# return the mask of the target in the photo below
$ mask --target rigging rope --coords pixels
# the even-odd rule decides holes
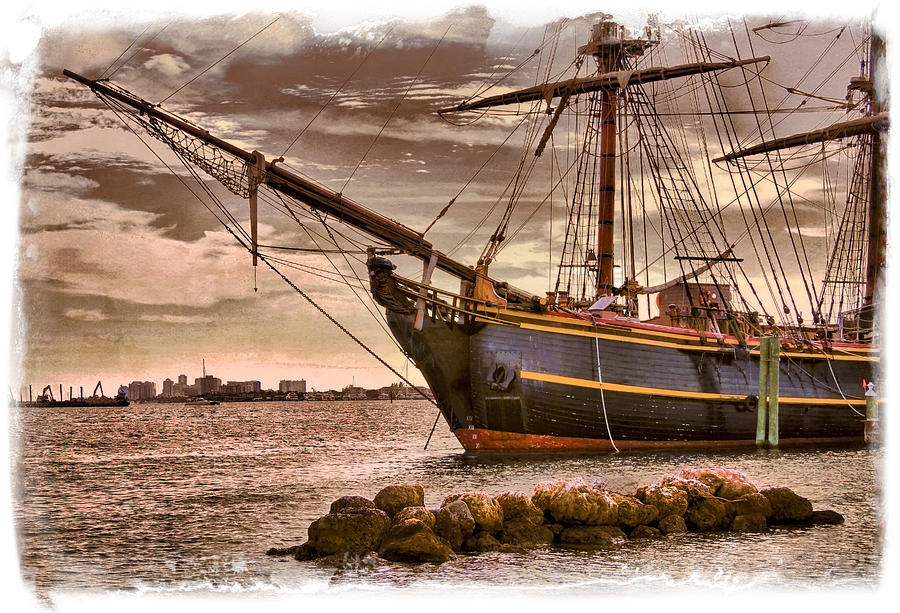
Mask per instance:
[[[147,25],[147,27],[121,52],[119,56],[112,61],[109,65],[101,74],[99,78],[102,79],[111,77],[134,56],[134,54],[114,71],[111,72],[108,76],[104,76],[107,72],[111,70],[114,65],[127,53],[150,28],[152,23]]]
[[[422,233],[423,236],[434,226],[436,222],[442,218],[456,201],[494,157],[505,145],[512,136],[518,129],[529,117],[524,117],[506,137],[503,141],[491,154],[479,168],[448,203],[430,223]]]
[[[380,46],[393,30],[395,26],[391,26],[388,30],[375,46],[368,52],[350,74],[346,78],[342,84],[333,92],[330,98],[326,101],[309,121],[306,125],[288,145],[282,153],[280,158],[284,158],[287,153],[309,128],[312,124],[351,80],[368,59]]]
[[[285,275],[273,264],[269,260],[268,256],[257,252],[258,259],[267,265],[271,270],[337,327],[362,348],[406,384],[440,410],[440,406],[431,398],[376,353],[351,332]],[[105,99],[101,98],[132,132],[165,167],[172,173],[205,208],[210,211],[228,233],[249,253],[253,253],[253,249],[246,233],[240,225],[236,223],[234,228],[217,215],[203,199],[158,155],[130,125],[113,105],[109,104]],[[203,187],[211,201],[215,203],[218,209],[222,211],[227,211],[223,204],[205,184],[190,164],[177,151],[173,150],[193,178]],[[242,240],[237,232],[243,233],[246,240]]]
[[[236,47],[185,83],[170,94],[158,102],[157,105],[161,105],[199,78],[214,67],[226,59],[275,23],[282,17],[278,16],[265,26],[260,29],[250,37],[238,45]]]
[[[799,223],[791,196],[791,192],[787,191],[787,200],[793,213],[794,219],[798,229],[798,235],[795,240],[794,233],[790,231],[790,222],[788,218],[787,208],[783,199],[778,198],[788,232],[794,254],[813,317],[817,320],[814,279],[807,279],[807,273],[811,276],[811,269],[803,240],[799,232]],[[802,325],[799,309],[793,296],[790,285],[787,281],[787,277],[776,250],[776,255],[794,311],[795,317],[798,325]],[[770,155],[766,156],[770,172],[777,187],[778,183],[774,178],[777,169],[773,166]],[[747,24],[745,19],[744,23],[751,54],[754,52],[752,42]],[[760,87],[760,93],[762,98],[764,109],[768,107],[768,100],[764,88]],[[757,116],[757,122],[760,138],[765,138],[762,124]],[[787,177],[782,164],[779,172],[787,184]],[[775,156],[779,164],[781,163],[781,152],[775,152]],[[745,79],[748,95],[750,95],[749,82]],[[732,37],[737,51],[737,42],[732,30]],[[767,116],[771,127],[772,123],[772,116]],[[801,244],[798,252],[797,244],[798,240]],[[741,72],[746,75],[746,71]],[[803,256],[801,261],[801,251]]]
[[[431,59],[453,26],[452,22],[447,28],[419,69],[416,75],[400,98],[375,136],[366,151],[360,159],[353,171],[352,171],[339,192],[343,193],[347,186],[354,176],[378,140],[398,109],[400,105],[412,89],[413,85],[417,82],[425,67]]]

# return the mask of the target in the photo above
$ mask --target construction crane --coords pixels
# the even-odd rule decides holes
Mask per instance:
[[[41,395],[37,398],[40,400],[47,401],[53,401],[55,400],[52,393],[52,389],[50,385],[48,385],[43,388]]]
[[[100,397],[104,397],[101,381],[98,380],[98,382],[94,389],[91,397],[94,398],[98,397],[97,392],[99,388],[100,393]]]

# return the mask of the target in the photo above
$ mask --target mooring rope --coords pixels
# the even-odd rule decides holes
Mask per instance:
[[[825,360],[828,366],[836,387],[842,398],[846,402],[848,407],[855,413],[860,416],[864,416],[864,414],[858,411],[850,404],[842,390],[834,372],[831,364],[831,360],[826,357]]]
[[[601,365],[599,343],[599,335],[597,332],[597,325],[592,312],[590,315],[595,331],[595,336],[594,336],[597,361],[598,380],[602,407],[605,423],[608,434],[609,440],[614,450],[618,453],[619,451],[615,444],[612,436],[606,409],[603,385]]]

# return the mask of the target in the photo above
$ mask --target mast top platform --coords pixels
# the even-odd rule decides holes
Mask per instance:
[[[648,35],[646,39],[626,39],[624,27],[612,21],[602,21],[593,25],[591,40],[577,50],[580,55],[593,55],[602,66],[606,66],[612,69],[625,56],[639,56],[644,54],[645,50],[657,44],[658,40],[654,41],[649,39],[649,26],[646,31]]]

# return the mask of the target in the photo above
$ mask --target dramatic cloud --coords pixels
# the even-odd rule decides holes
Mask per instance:
[[[372,6],[367,19],[293,13],[184,18],[117,20],[107,15],[46,30],[39,44],[40,62],[29,88],[27,157],[20,182],[18,285],[23,377],[51,380],[82,377],[85,372],[110,377],[109,386],[137,378],[162,378],[197,369],[201,352],[222,379],[260,378],[269,387],[282,378],[306,378],[314,388],[338,387],[356,376],[357,383],[376,386],[393,378],[263,264],[254,272],[248,255],[205,206],[247,229],[248,205],[201,173],[199,185],[163,144],[127,129],[88,89],[62,76],[63,67],[94,78],[103,76],[237,146],[285,159],[279,162],[414,229],[423,230],[451,200],[452,208],[427,234],[428,241],[473,265],[509,202],[508,186],[518,186],[515,169],[534,158],[534,147],[549,119],[546,102],[496,113],[440,117],[434,112],[475,95],[487,96],[570,75],[572,54],[597,18],[568,7],[542,7],[541,19],[530,18],[524,5],[511,14],[473,6],[440,13],[422,6],[414,17],[397,17],[389,6]],[[311,215],[294,219],[277,198],[266,192],[260,207],[260,243],[309,249],[331,247],[329,231],[345,233],[336,240],[353,254],[268,251],[280,269],[329,312],[400,369],[405,363],[364,288],[367,278],[361,252],[374,241],[331,221],[327,230]],[[537,171],[520,195],[509,228],[510,236],[491,273],[538,295],[554,284],[576,167],[570,166],[580,151],[581,120],[561,120]],[[784,185],[761,180],[755,192],[766,214],[745,201],[732,206],[733,178],[721,171],[709,180],[724,222],[746,258],[751,281],[764,285],[747,236],[754,225],[771,221],[776,242],[802,237],[814,251],[824,252],[822,216],[827,200],[818,176],[804,176],[790,185],[796,218],[786,229],[777,195]],[[859,66],[848,36],[834,44],[814,71],[804,76],[809,61],[771,70],[771,105],[800,106],[802,98],[784,96],[783,84],[811,83],[837,67],[851,77]],[[731,149],[717,142],[710,124],[679,118],[677,105],[703,95],[703,80],[688,81],[690,96],[674,97],[670,124],[692,139],[705,132],[711,157]],[[642,202],[651,250],[671,242],[657,200]],[[738,140],[759,141],[759,128],[748,116],[732,116]],[[727,97],[741,111],[742,73],[723,76]],[[779,134],[809,127],[807,116],[796,112],[776,126]],[[710,28],[707,43],[732,57],[734,41]],[[571,168],[565,192],[546,203],[546,186]],[[420,275],[421,263],[397,256],[401,274]],[[756,55],[783,50],[778,43],[754,39]],[[673,64],[686,60],[676,46],[671,56],[645,59]],[[630,10],[624,18],[630,26],[642,27],[644,16]],[[437,274],[436,280],[455,292],[459,282]],[[825,38],[800,41],[809,53]],[[341,274],[358,290],[358,297],[338,280]],[[637,223],[634,238],[642,244],[644,228]],[[649,281],[661,281],[662,271],[652,270]],[[840,99],[843,90],[821,93]],[[813,267],[826,265],[819,252]],[[227,213],[210,204],[215,197]]]
[[[90,322],[97,322],[107,320],[110,318],[108,315],[98,310],[78,309],[69,309],[65,311],[65,316],[72,319]]]
[[[143,67],[148,70],[161,72],[163,75],[171,77],[185,73],[190,67],[186,61],[181,57],[168,53],[153,56],[143,63]]]

